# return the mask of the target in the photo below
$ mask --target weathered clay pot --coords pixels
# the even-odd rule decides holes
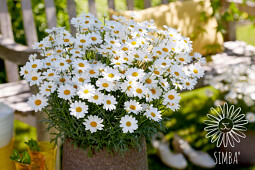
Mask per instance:
[[[78,148],[76,148],[71,144],[70,143],[71,139],[69,139],[64,142],[63,151],[63,157],[62,166],[63,170],[138,170],[136,169],[143,170],[148,170],[147,156],[145,139],[142,140],[142,146],[140,152],[139,152],[138,148],[135,148],[131,149],[123,156],[118,153],[114,153],[113,155],[109,154],[106,150],[103,149],[97,152],[93,153],[92,157],[87,157],[86,153],[82,149]]]

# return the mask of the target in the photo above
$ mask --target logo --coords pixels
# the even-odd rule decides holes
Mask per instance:
[[[243,118],[245,118],[245,114],[240,114],[241,110],[241,108],[240,107],[235,110],[234,105],[233,105],[229,108],[227,103],[223,103],[225,104],[221,107],[219,106],[215,109],[216,108],[211,108],[211,114],[207,114],[208,119],[203,122],[208,126],[203,129],[207,132],[207,133],[205,137],[207,138],[211,138],[212,143],[216,142],[216,146],[219,147],[222,145],[226,148],[229,144],[232,148],[233,147],[235,146],[235,142],[239,143],[240,142],[240,138],[245,138],[246,136],[243,132],[247,130],[247,128],[243,125],[245,125],[249,122]]]

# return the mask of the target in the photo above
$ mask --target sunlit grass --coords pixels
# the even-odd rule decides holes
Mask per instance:
[[[236,32],[237,40],[244,41],[248,44],[255,46],[255,25],[251,24],[247,25],[237,26]]]

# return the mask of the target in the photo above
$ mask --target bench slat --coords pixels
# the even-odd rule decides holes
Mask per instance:
[[[16,82],[1,84],[0,85],[0,98],[1,98],[17,95],[23,93],[30,92],[30,89],[28,83],[24,80]]]
[[[14,39],[12,30],[11,19],[8,11],[7,2],[6,0],[2,0],[1,2],[0,11],[0,15],[1,29],[2,35],[4,38],[8,38],[13,40]],[[18,67],[16,64],[8,60],[5,60],[4,62],[6,73],[8,83],[9,82],[14,82],[19,80]],[[8,55],[10,54],[6,54],[6,57],[10,56]]]
[[[71,19],[74,17],[76,17],[76,4],[74,0],[67,0],[67,6],[69,18],[69,21],[71,30],[71,34],[74,36],[76,32],[76,30],[74,26],[72,25],[71,24]]]
[[[22,9],[23,23],[25,32],[26,40],[28,47],[32,47],[33,43],[38,41],[37,33],[34,20],[32,9],[31,2],[30,0],[22,0],[21,3]]]
[[[27,62],[28,58],[29,55],[32,54],[37,53],[39,56],[39,52],[35,50],[28,48],[28,47],[14,42],[14,40],[5,38],[2,38],[1,34],[0,36],[0,58],[11,61],[19,65],[23,65]]]
[[[45,9],[47,21],[47,24],[48,28],[56,27],[57,26],[56,11],[56,10],[53,0],[45,0]]]
[[[89,6],[89,12],[93,14],[96,18],[97,16],[97,12],[96,7],[95,0],[88,0]]]

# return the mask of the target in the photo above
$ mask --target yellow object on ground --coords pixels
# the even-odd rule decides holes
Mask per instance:
[[[44,155],[45,159],[45,170],[55,170],[56,161],[56,157],[57,147],[52,143],[45,141],[38,141],[38,144],[41,150],[37,153],[40,154]],[[36,151],[29,151],[29,154],[33,153],[33,155],[36,155]]]
[[[210,16],[213,11],[211,7],[210,0],[193,0],[191,1],[186,1],[182,2],[178,1],[174,2],[170,2],[169,4],[162,5],[138,11],[133,12],[139,16],[135,18],[136,21],[140,21],[154,19],[155,23],[159,29],[163,29],[163,25],[168,25],[166,26],[172,27],[176,29],[179,29],[183,36],[190,37],[193,42],[193,46],[194,52],[198,52],[204,55],[214,52],[218,52],[222,50],[223,46],[223,38],[221,34],[216,32],[217,22],[213,16],[206,21],[200,21],[201,13],[202,13],[206,16]],[[110,15],[120,15],[125,17],[130,18],[130,12],[132,11],[127,11],[119,13],[112,10],[110,10]]]
[[[0,169],[3,170],[15,170],[15,166],[14,162],[9,159],[9,158],[11,155],[13,150],[14,144],[14,139],[12,139],[10,143],[7,145],[1,148],[0,149]]]

